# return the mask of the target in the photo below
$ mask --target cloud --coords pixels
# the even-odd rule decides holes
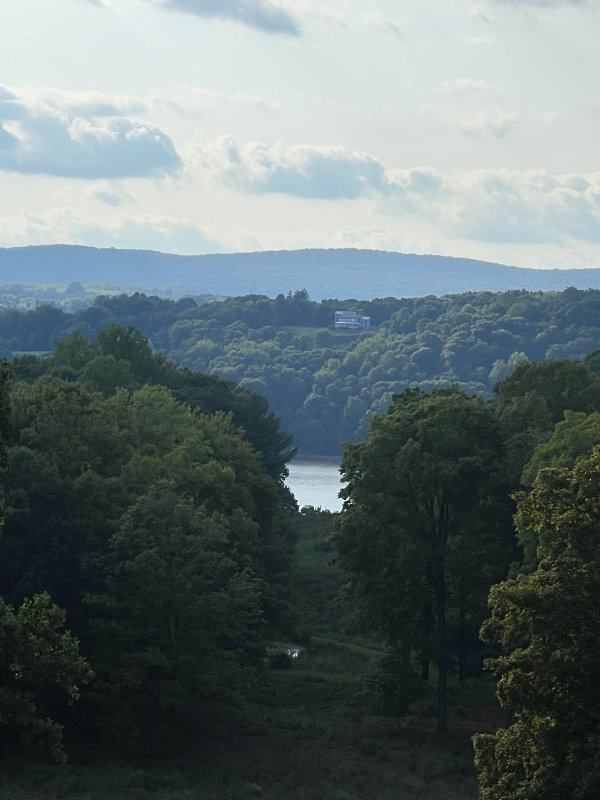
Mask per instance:
[[[70,203],[81,209],[83,201],[100,202],[113,208],[117,208],[135,203],[135,198],[127,192],[119,181],[96,180],[91,182],[73,184],[63,187],[52,193],[52,199],[55,204]]]
[[[279,0],[285,7],[293,10],[296,15],[307,23],[317,20],[326,24],[330,24],[348,30],[355,30],[359,31],[370,30],[404,40],[405,36],[402,28],[396,20],[379,12],[371,11],[365,14],[355,14],[349,8],[347,3],[336,3],[329,0],[326,4],[320,0]]]
[[[405,36],[400,24],[394,19],[378,12],[372,11],[362,15],[353,13],[346,2],[336,2],[329,0],[325,4],[320,0],[141,0],[147,4],[167,12],[183,13],[198,17],[233,21],[268,34],[285,35],[296,37],[302,35],[302,25],[318,22],[337,26],[349,30],[370,30],[404,40]],[[74,0],[103,8],[109,8],[114,5],[109,0]]]
[[[486,36],[471,36],[463,39],[462,44],[466,47],[483,47],[491,45],[493,41],[490,37]]]
[[[449,237],[493,243],[549,243],[562,245],[570,239],[600,244],[600,173],[554,175],[545,171],[475,170],[447,174],[433,168],[389,169],[371,154],[330,146],[250,143],[240,148],[231,137],[225,136],[203,144],[198,142],[190,151],[190,169],[201,181],[247,194],[261,195],[278,194],[303,199],[324,199],[332,201],[358,201],[361,197],[374,203],[372,208],[390,218],[404,219],[435,226]]]
[[[278,111],[282,106],[277,102],[259,95],[253,95],[245,93],[226,93],[200,86],[186,84],[171,88],[167,91],[152,92],[147,98],[152,108],[166,109],[190,117],[200,117],[227,109],[230,110],[249,109],[260,112]]]
[[[203,230],[193,220],[157,215],[117,215],[101,217],[86,215],[71,207],[63,206],[43,214],[23,214],[0,217],[0,239],[4,246],[14,246],[57,243],[76,244],[98,247],[115,247],[129,249],[148,249],[185,254],[223,252],[227,250],[211,233]]]
[[[272,0],[145,0],[165,10],[185,13],[200,17],[225,19],[232,20],[267,33],[297,36],[301,33],[297,18],[279,3]]]
[[[270,147],[262,143],[252,142],[240,149],[231,137],[224,136],[204,144],[196,144],[189,155],[194,169],[204,173],[216,184],[223,184],[247,193],[256,194],[278,193],[304,198],[337,199],[351,199],[370,192],[386,193],[390,189],[382,164],[368,154],[337,146],[289,145],[280,142]]]
[[[472,239],[496,242],[537,242],[562,244],[570,239],[600,243],[600,173],[585,175],[552,175],[544,171],[533,171],[521,173],[499,171],[475,173],[471,185],[453,214],[457,234]]]
[[[96,178],[149,177],[175,172],[182,164],[170,138],[156,126],[137,119],[137,114],[145,110],[145,104],[131,96],[115,97],[96,92],[68,92],[35,88],[9,89],[0,86],[0,170],[31,174],[45,174],[65,177]]]
[[[528,6],[546,8],[550,8],[586,6],[590,6],[594,4],[594,0],[495,0],[496,3],[501,5]]]
[[[560,264],[559,253],[575,253],[600,254],[600,172],[556,175],[546,171],[480,170],[461,172],[443,172],[429,167],[385,170],[377,176],[382,191],[370,187],[359,195],[338,190],[318,195],[341,203],[335,208],[311,202],[301,206],[298,193],[288,198],[283,194],[261,197],[262,212],[255,214],[256,198],[220,193],[218,185],[210,189],[217,205],[226,205],[232,212],[226,220],[216,216],[208,228],[204,212],[182,216],[132,212],[128,197],[118,183],[101,181],[90,187],[77,183],[53,197],[52,207],[43,213],[0,216],[0,242],[5,246],[62,242],[103,247],[148,248],[181,253],[233,251],[313,246],[363,246],[460,255],[470,253],[476,257],[499,258],[510,252],[512,260],[527,251],[527,258],[540,261],[541,254],[553,248],[555,263]],[[265,208],[273,218],[274,225],[265,216]]]
[[[600,244],[600,173],[554,175],[545,171],[480,170],[451,174],[428,170],[395,170],[388,175],[389,180],[404,191],[407,201],[405,205],[416,218],[426,219],[453,237],[492,243],[546,243],[563,245],[573,240]]]
[[[425,113],[445,118],[455,128],[463,134],[480,140],[501,139],[509,135],[519,120],[518,112],[504,110],[495,101],[502,96],[498,88],[484,81],[468,78],[442,81],[432,92],[432,99],[424,104],[422,108]]]
[[[403,30],[397,21],[393,19],[376,12],[372,12],[365,15],[361,18],[362,23],[367,27],[375,31],[382,33],[387,34],[404,41],[406,37]]]
[[[117,182],[103,182],[99,183],[94,183],[89,189],[89,195],[91,199],[95,199],[113,207],[119,207],[133,203],[135,199]]]

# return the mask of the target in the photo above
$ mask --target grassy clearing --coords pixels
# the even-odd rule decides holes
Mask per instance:
[[[296,605],[307,635],[308,649],[285,670],[266,669],[255,699],[232,718],[214,723],[207,736],[173,742],[171,750],[179,755],[154,761],[127,761],[87,751],[78,753],[71,764],[59,766],[10,761],[0,763],[0,798],[8,800],[251,800],[258,797],[267,800],[477,800],[477,789],[471,746],[472,733],[493,730],[503,721],[493,698],[493,683],[490,678],[451,687],[450,733],[441,738],[435,731],[436,719],[434,703],[420,703],[401,719],[373,715],[364,690],[366,676],[381,650],[375,642],[342,634],[338,623],[344,611],[335,597],[342,578],[331,562],[332,554],[326,542],[332,514],[307,514],[299,522],[297,555],[294,571]]]
[[[8,762],[0,768],[0,796],[12,800],[190,800],[244,800],[259,797],[269,800],[440,800],[474,800],[477,796],[470,743],[469,718],[454,714],[452,733],[443,739],[436,737],[434,709],[423,706],[415,709],[410,717],[400,720],[374,716],[364,707],[361,692],[364,674],[372,656],[345,643],[324,642],[316,644],[288,670],[268,671],[256,704],[243,712],[233,728],[208,742],[188,742],[181,758],[150,762],[91,764],[75,764],[58,767]]]

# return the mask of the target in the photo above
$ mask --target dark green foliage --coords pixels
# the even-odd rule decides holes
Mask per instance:
[[[466,392],[491,396],[493,387],[522,363],[582,359],[600,346],[599,291],[569,289],[562,292],[479,292],[438,297],[312,302],[301,289],[272,299],[260,294],[197,305],[191,297],[176,301],[141,295],[96,298],[93,307],[57,319],[57,325],[49,330],[47,315],[37,310],[20,315],[13,311],[0,312],[0,353],[2,339],[11,343],[6,351],[31,350],[28,341],[45,342],[39,349],[49,351],[55,343],[77,329],[89,339],[115,323],[122,331],[103,334],[101,360],[87,366],[87,384],[108,392],[111,384],[129,386],[133,382],[124,365],[128,364],[136,380],[169,384],[164,368],[135,347],[133,325],[152,343],[153,350],[163,352],[183,367],[235,381],[265,397],[286,430],[293,434],[298,448],[307,453],[338,454],[341,441],[365,438],[367,416],[385,411],[394,395],[415,384],[428,391],[458,383]],[[372,330],[361,333],[332,330],[334,312],[342,307],[371,317]],[[555,401],[548,397],[535,408],[528,406],[527,413],[538,415],[540,424],[562,416],[561,406],[572,401],[571,392],[556,385]],[[67,369],[82,370],[78,353],[66,365],[63,352],[57,374],[68,378]],[[522,443],[529,455],[519,456],[521,469],[540,439],[526,435]],[[30,374],[34,365],[25,356],[16,361],[15,376]]]
[[[9,395],[10,366],[6,360],[0,360],[0,466],[4,466],[6,462],[6,451],[9,435],[10,424]]]
[[[539,405],[537,412],[532,421],[541,431],[551,429],[558,422],[562,420],[564,410],[588,413],[598,410],[600,403],[600,379],[583,364],[564,360],[547,360],[540,363],[531,363],[519,364],[511,374],[495,387],[499,413],[507,417],[517,401],[531,397],[535,397]]]
[[[503,434],[493,412],[480,398],[469,397],[455,388],[427,394],[417,388],[396,396],[387,413],[371,419],[368,442],[345,446],[341,472],[347,486],[342,492],[345,503],[334,538],[338,563],[348,576],[348,589],[358,602],[367,626],[381,634],[398,656],[401,672],[417,659],[425,675],[430,657],[438,664],[438,724],[441,731],[446,727],[446,679],[454,656],[464,657],[460,645],[466,635],[466,608],[476,618],[469,621],[477,625],[483,618],[482,604],[494,575],[503,576],[510,554],[503,468]],[[456,615],[456,641],[451,638],[451,613]]]
[[[56,711],[58,692],[70,703],[79,698],[79,687],[91,681],[93,674],[87,662],[78,652],[78,643],[68,631],[64,633],[65,613],[54,604],[47,593],[42,593],[23,603],[16,612],[0,598],[0,750],[2,750],[9,731],[16,733],[26,744],[44,744],[56,761],[67,760],[62,745],[62,726],[49,715]]]
[[[32,383],[16,383],[12,392],[12,429],[6,469],[1,476],[8,512],[0,547],[0,593],[16,606],[31,594],[48,590],[67,612],[70,627],[79,635],[98,677],[86,695],[86,709],[100,729],[150,753],[181,714],[200,720],[207,709],[240,702],[257,681],[264,633],[284,630],[287,623],[288,546],[277,483],[267,474],[258,455],[224,410],[207,416],[178,401],[166,387],[147,384],[132,392],[112,386],[108,398],[75,380],[64,380],[49,374]],[[138,374],[157,368],[168,375],[176,369],[151,355],[144,338],[131,331],[111,330],[109,339],[112,350],[124,347]],[[63,363],[87,355],[88,346],[77,336],[58,350]],[[226,384],[222,397],[236,391]],[[261,398],[255,418],[265,409]],[[277,431],[276,420],[267,421]]]
[[[600,449],[595,449],[592,455],[571,468],[548,469],[541,471],[530,494],[521,498],[516,519],[519,532],[533,531],[538,541],[538,568],[532,573],[494,586],[490,594],[491,619],[484,624],[482,634],[489,642],[500,642],[504,655],[490,661],[490,667],[499,678],[497,693],[503,706],[513,712],[513,723],[493,734],[475,738],[476,762],[480,774],[481,800],[503,800],[508,797],[524,800],[595,800],[600,794],[600,690],[596,677],[600,646],[597,612],[600,595],[600,568],[598,541],[600,526]]]
[[[91,607],[94,664],[107,685],[108,697],[103,697],[109,711],[98,721],[123,738],[142,742],[148,754],[157,750],[157,735],[162,719],[171,709],[203,708],[209,700],[241,702],[255,678],[252,653],[256,667],[261,650],[258,635],[262,613],[259,581],[250,567],[242,568],[232,552],[231,534],[226,520],[193,505],[193,501],[178,496],[173,485],[166,481],[154,485],[125,512],[108,544],[107,555],[99,557],[106,592],[84,598]]]
[[[428,697],[432,694],[428,685],[424,682],[411,664],[406,661],[405,654],[391,648],[377,661],[365,680],[365,690],[363,694],[365,701],[374,711],[390,716],[402,717],[407,714],[411,705]]]
[[[523,470],[522,479],[525,485],[531,486],[540,470],[545,467],[572,467],[579,458],[589,455],[595,445],[600,444],[600,413],[596,412],[589,414],[565,410],[563,421],[557,423],[549,440],[539,445]]]
[[[286,464],[294,455],[291,435],[282,431],[279,420],[270,410],[266,399],[231,382],[221,380],[216,377],[178,368],[161,354],[153,353],[146,337],[131,324],[126,328],[114,322],[101,331],[95,341],[89,341],[78,331],[74,331],[69,337],[58,342],[55,353],[50,358],[39,360],[29,357],[13,361],[16,376],[24,380],[34,380],[42,374],[51,375],[67,381],[78,381],[89,390],[100,392],[106,396],[114,395],[118,389],[137,389],[146,384],[167,386],[178,399],[198,410],[207,413],[225,410],[233,413],[233,420],[260,454],[268,472],[280,485],[287,474]]]
[[[68,632],[63,632],[66,614],[54,604],[46,591],[22,602],[17,612],[0,596],[0,756],[6,747],[7,732],[16,733],[24,742],[45,744],[54,758],[59,761],[66,760],[62,745],[62,726],[52,718],[58,704],[52,694],[59,690],[71,704],[79,695],[79,685],[91,681],[92,673],[86,661],[79,654],[77,640]],[[0,362],[0,466],[6,468],[10,426],[9,369],[6,362]],[[0,567],[5,575],[8,571],[18,580],[20,576],[15,573],[16,564],[9,558],[0,556]],[[3,491],[0,495],[0,530],[3,526],[5,511]]]
[[[508,435],[508,463],[512,481],[516,485],[521,478],[524,467],[529,462],[538,446],[549,439],[556,424],[562,421],[565,411],[589,413],[600,409],[600,379],[583,364],[564,360],[550,360],[537,363],[523,363],[518,365],[513,373],[495,386],[497,412]],[[530,482],[535,475],[529,470],[524,477]]]

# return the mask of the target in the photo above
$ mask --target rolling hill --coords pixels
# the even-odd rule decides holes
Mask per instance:
[[[77,281],[83,284],[97,283],[138,288],[143,291],[165,295],[208,294],[232,296],[259,293],[272,297],[305,288],[312,299],[335,298],[418,297],[471,291],[525,289],[532,291],[562,290],[572,285],[579,289],[600,288],[600,269],[555,269],[547,270],[520,268],[469,259],[430,255],[413,255],[381,251],[350,249],[314,249],[186,256],[141,250],[102,249],[68,245],[0,248],[0,284],[67,284]]]

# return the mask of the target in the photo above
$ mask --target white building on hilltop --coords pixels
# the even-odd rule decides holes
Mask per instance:
[[[335,311],[334,328],[339,329],[364,330],[370,329],[370,316],[362,316],[353,311]]]

